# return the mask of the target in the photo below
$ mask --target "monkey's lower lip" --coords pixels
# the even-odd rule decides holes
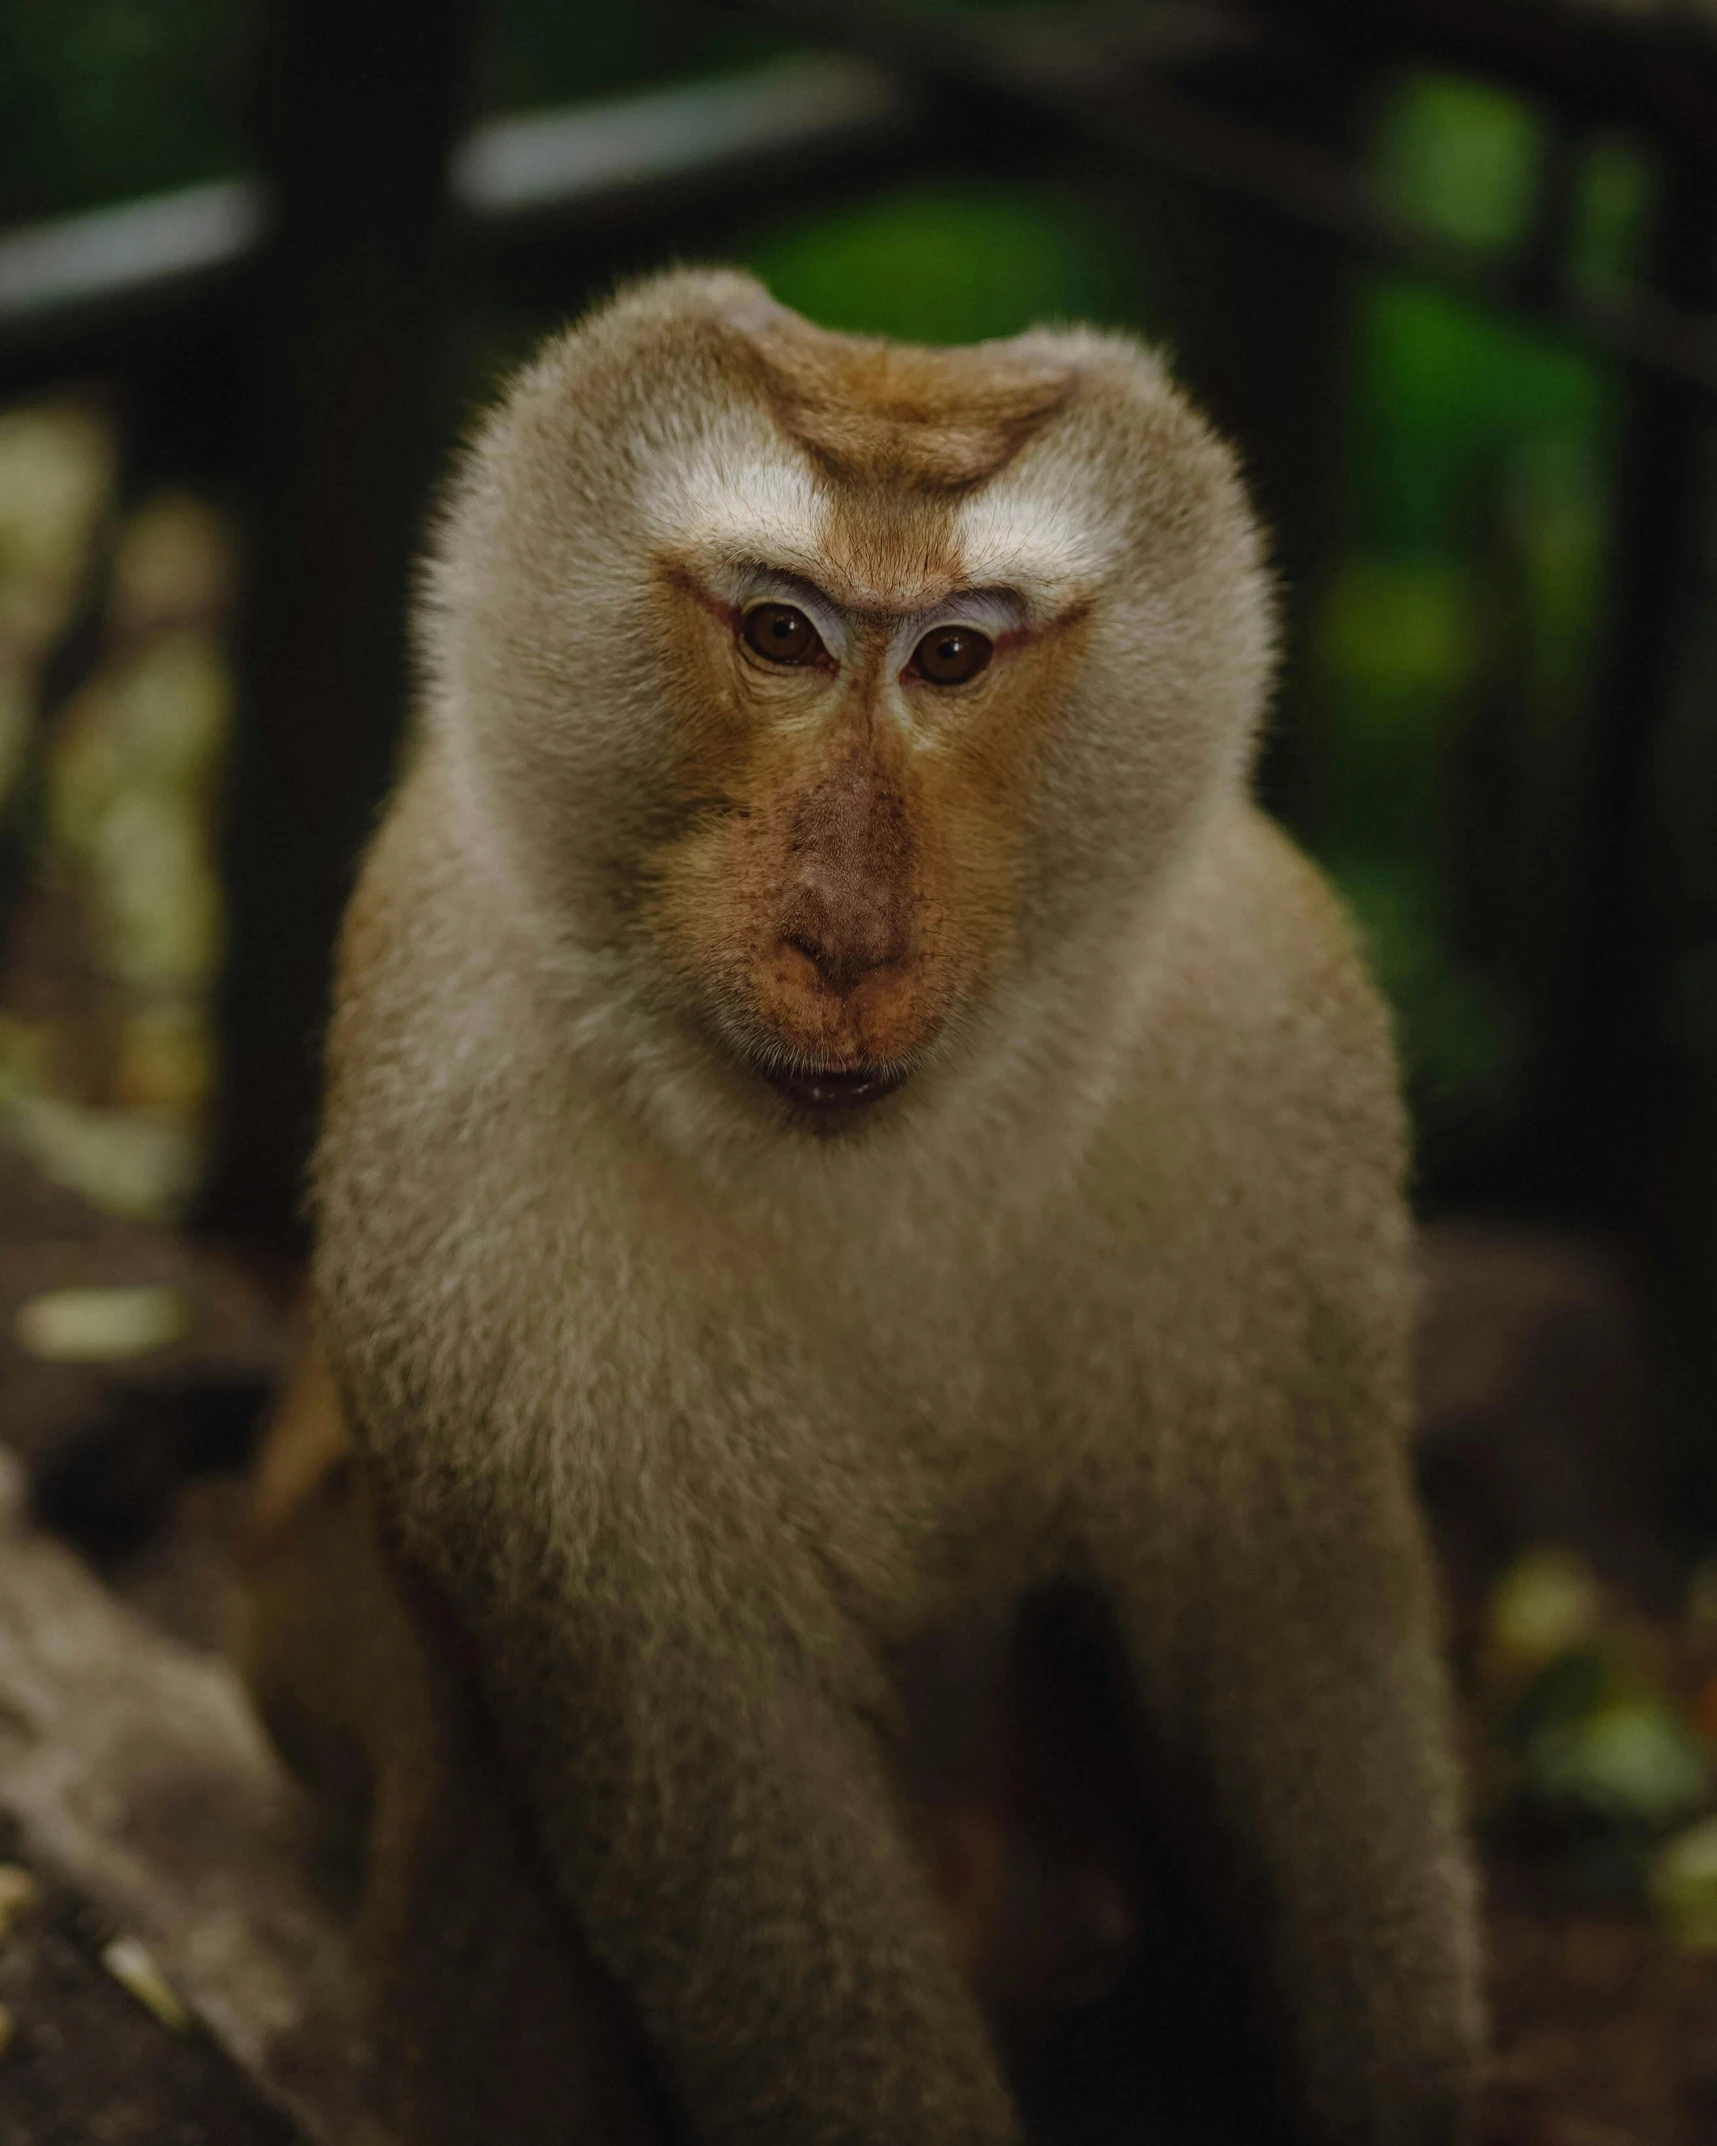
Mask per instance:
[[[831,1068],[765,1066],[760,1069],[771,1086],[788,1101],[821,1112],[839,1112],[875,1102],[900,1087],[907,1077],[903,1069],[878,1066]]]

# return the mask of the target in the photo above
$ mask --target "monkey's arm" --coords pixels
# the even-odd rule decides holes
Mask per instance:
[[[879,1739],[827,1653],[814,1660],[752,1587],[730,1592],[665,1517],[622,1560],[560,1585],[548,1543],[532,1584],[520,1591],[518,1569],[497,1573],[477,1635],[504,1744],[527,1794],[545,1856],[592,1952],[630,1996],[691,2136],[757,2146],[1004,2146],[1018,2128],[973,2000],[958,1979],[896,1809]],[[460,1592],[465,1610],[473,1603],[468,1567]]]
[[[1178,1681],[1177,1787],[1237,1954],[1252,1973],[1264,2020],[1283,2052],[1293,2100],[1318,2146],[1450,2146],[1464,2136],[1481,2040],[1472,1873],[1462,1837],[1425,1559],[1400,1445],[1378,1433],[1382,1397],[1331,1378],[1316,1396],[1286,1397],[1279,1422],[1251,1424],[1244,1439],[1213,1438],[1211,1450],[1247,1453],[1247,1470],[1208,1469],[1186,1543],[1201,1562],[1173,1669],[1165,1666],[1153,1581],[1134,1568],[1127,1544],[1110,1540],[1105,1557],[1144,1677]]]
[[[1113,1302],[1144,1421],[1110,1425],[1089,1521],[1146,1697],[1185,1772],[1181,1806],[1206,1826],[1235,1935],[1275,2021],[1311,2136],[1322,2146],[1447,2146],[1460,2136],[1482,2042],[1474,1884],[1461,1821],[1431,1573],[1409,1472],[1411,1264],[1403,1124],[1388,1020],[1357,959],[1344,917],[1317,875],[1269,823],[1248,815],[1214,839],[1179,919],[1187,948],[1140,1061],[1141,1086],[1112,1165],[1093,1179],[1093,1202],[1112,1218],[1129,1293]]]
[[[410,1599],[387,1555],[320,1350],[312,1342],[298,1358],[258,1459],[235,1609],[236,1652],[255,1701],[286,1760],[362,1847],[363,1886],[354,1939],[365,1976],[379,2099],[401,2141],[430,2146],[563,2146],[570,2136],[612,2146],[660,2146],[661,2137],[633,2074],[633,2025],[560,1916],[521,1837],[512,1801],[464,1671],[436,1643],[432,1604]]]

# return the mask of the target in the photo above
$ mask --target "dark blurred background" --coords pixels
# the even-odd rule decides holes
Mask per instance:
[[[1129,6],[669,0],[0,0],[0,1141],[0,1287],[15,1313],[0,1427],[33,1468],[38,1508],[171,1627],[198,1634],[230,1507],[186,1533],[181,1489],[238,1461],[288,1319],[330,936],[396,751],[407,690],[401,623],[416,529],[448,448],[512,362],[621,275],[677,257],[739,260],[818,322],[942,343],[1010,333],[1042,318],[1095,317],[1156,338],[1242,450],[1277,543],[1289,636],[1264,792],[1347,894],[1401,1019],[1427,1232],[1421,1452],[1471,1687],[1499,1721],[1496,1807],[1558,1810],[1621,1898],[1651,1899],[1665,1840],[1712,1808],[1716,1720],[1717,1210],[1717,8],[1700,0],[1172,0]],[[1717,1945],[1717,1835],[1709,1836],[1708,1915]]]

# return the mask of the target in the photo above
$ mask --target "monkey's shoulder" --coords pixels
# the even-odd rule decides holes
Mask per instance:
[[[1351,1386],[1365,1401],[1328,1420],[1395,1428],[1412,1285],[1403,1121],[1390,1023],[1337,896],[1280,831],[1248,808],[1217,829],[1179,884],[1114,1103],[1083,1160],[1071,1246],[1058,1253],[1058,1271],[1074,1278],[1054,1301],[1061,1326],[1086,1338],[1077,1401],[1107,1390],[1114,1422],[1150,1419],[1160,1431],[1209,1417],[1213,1389],[1251,1395],[1283,1453],[1296,1449],[1279,1403],[1290,1392]]]
[[[1275,823],[1249,805],[1235,809],[1214,825],[1174,889],[1156,943],[1158,949],[1134,1061],[1148,1088],[1165,1076],[1234,1127],[1305,1108],[1346,1121],[1354,1134],[1398,1135],[1397,1071],[1391,1018],[1367,970],[1349,914],[1322,874]]]
[[[1249,804],[1215,824],[1179,879],[1160,927],[1149,985],[1115,1100],[1087,1176],[1096,1197],[1163,1217],[1180,1216],[1201,1235],[1225,1226],[1261,1249],[1354,1229],[1400,1207],[1406,1163],[1406,1136],[1391,1018],[1367,971],[1351,921],[1334,890],[1281,830]]]

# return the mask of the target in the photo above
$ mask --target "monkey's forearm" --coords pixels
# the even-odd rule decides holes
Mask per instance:
[[[589,1664],[588,1603],[518,1639],[535,1672],[523,1682],[503,1671],[494,1688],[505,1726],[511,1720],[544,1850],[594,1953],[629,1992],[694,2132],[701,2140],[806,2146],[1006,2146],[1018,2127],[973,2000],[957,1977],[931,1910],[928,1888],[900,1829],[878,1748],[850,1707],[833,1701],[791,1660],[755,1658],[743,1610],[724,1644],[718,1624],[692,1633],[614,1629],[599,1636],[595,1676],[552,1658],[552,1629],[585,1634],[568,1652]]]
[[[1192,1710],[1188,1763],[1198,1807],[1240,1926],[1235,1933],[1261,1975],[1260,1997],[1282,2046],[1310,2137],[1323,2146],[1453,2146],[1465,2136],[1482,2040],[1473,1880],[1447,1747],[1445,1694],[1419,1572],[1419,1547],[1402,1498],[1385,1528],[1375,1514],[1338,1544],[1297,1545],[1278,1525],[1261,1571],[1257,1544],[1229,1543],[1227,1555],[1252,1559],[1254,1568],[1212,1596],[1249,1602],[1246,1618],[1218,1616],[1200,1632],[1201,1680],[1214,1699]]]
[[[1460,1835],[1444,1751],[1427,1733],[1427,1719],[1442,1720],[1441,1694],[1418,1635],[1401,1633],[1396,1678],[1380,1677],[1368,1692],[1328,1697],[1286,1672],[1262,1703],[1281,1712],[1249,1738],[1246,1759],[1235,1759],[1235,1821],[1253,1823],[1276,1929],[1271,1953],[1287,2007],[1286,2034],[1304,2101],[1322,2138],[1371,2146],[1452,2146],[1465,2136],[1480,2056],[1481,2020],[1472,1874]]]

